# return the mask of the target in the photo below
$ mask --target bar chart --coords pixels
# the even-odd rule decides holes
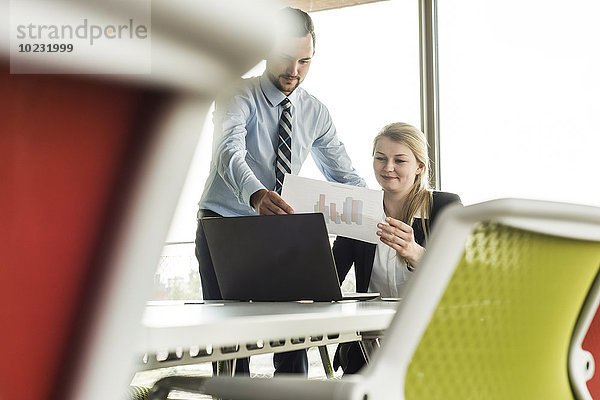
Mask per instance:
[[[319,200],[314,205],[314,211],[323,213],[325,217],[325,221],[328,223],[342,224],[343,223],[350,224],[354,223],[358,225],[362,225],[363,215],[362,216],[363,204],[363,200],[356,200],[351,197],[346,197],[341,207],[338,207],[336,203],[334,202],[327,203],[325,194],[319,194]]]
[[[383,220],[384,216],[383,205],[383,191],[348,185],[335,182],[328,182],[302,177],[296,175],[286,174],[283,185],[281,197],[292,207],[295,213],[321,213],[329,235],[339,235],[371,243],[379,243],[377,223]]]

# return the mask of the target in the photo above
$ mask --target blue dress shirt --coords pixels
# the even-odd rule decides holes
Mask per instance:
[[[279,105],[286,96],[270,81],[265,72],[262,76],[243,80],[233,97],[229,96],[227,102],[217,101],[213,119],[215,128],[213,142],[213,156],[209,173],[199,205],[200,209],[208,209],[225,216],[255,215],[257,211],[249,205],[251,195],[260,189],[274,190],[276,181],[275,174],[276,149],[278,138],[278,126],[283,107]],[[316,164],[327,180],[335,182],[361,186],[366,186],[365,182],[356,172],[353,167],[342,142],[338,139],[335,128],[327,108],[318,100],[299,86],[288,97],[292,104],[292,164],[291,173],[297,175],[310,151]]]

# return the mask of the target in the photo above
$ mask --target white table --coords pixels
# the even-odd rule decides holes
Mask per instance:
[[[151,305],[146,308],[142,321],[143,331],[139,342],[138,352],[150,354],[142,368],[149,369],[169,366],[239,358],[261,353],[287,351],[348,341],[359,340],[363,332],[383,331],[388,327],[399,303],[391,301],[343,301],[334,303],[274,302],[208,302],[204,304],[181,304]],[[166,360],[158,361],[154,355],[162,353]]]

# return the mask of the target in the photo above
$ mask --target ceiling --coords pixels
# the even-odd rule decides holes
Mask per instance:
[[[284,5],[302,9],[307,12],[311,12],[325,10],[334,9],[352,6],[363,4],[371,3],[379,1],[389,1],[387,0],[276,0]]]

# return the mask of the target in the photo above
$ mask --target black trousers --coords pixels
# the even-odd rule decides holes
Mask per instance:
[[[199,270],[204,300],[221,300],[222,298],[205,235],[200,220],[198,220],[198,224],[195,243],[195,254],[199,264]],[[273,359],[276,374],[292,373],[308,375],[308,362],[306,350],[298,350],[296,351],[278,353],[274,354]],[[235,375],[249,375],[249,358],[237,359]],[[202,209],[199,214],[199,218],[218,217],[222,216],[210,210]],[[215,366],[213,363],[213,371],[215,371]]]

